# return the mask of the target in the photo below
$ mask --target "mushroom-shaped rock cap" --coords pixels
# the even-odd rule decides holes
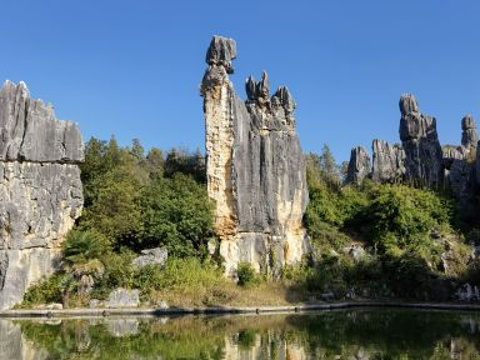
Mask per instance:
[[[206,62],[210,65],[221,65],[225,67],[229,73],[233,73],[233,68],[230,62],[236,58],[236,42],[232,39],[227,38],[219,36],[214,36],[207,51],[206,58]]]
[[[401,96],[399,103],[400,110],[402,115],[403,116],[414,113],[419,113],[419,109],[418,104],[415,98],[412,94],[405,94]]]
[[[463,117],[461,125],[462,126],[462,130],[465,131],[471,129],[476,129],[477,127],[476,121],[474,119],[471,115],[467,115]]]

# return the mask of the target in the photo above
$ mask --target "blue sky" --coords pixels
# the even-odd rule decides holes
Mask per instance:
[[[54,104],[58,117],[78,122],[86,139],[93,135],[106,140],[113,133],[121,144],[128,145],[133,138],[139,138],[146,147],[156,146],[166,149],[175,146],[204,149],[204,124],[199,86],[205,67],[204,58],[211,36],[217,34],[234,38],[237,42],[238,54],[232,79],[240,95],[244,97],[244,80],[250,73],[259,78],[263,69],[268,71],[273,86],[284,84],[288,86],[297,102],[297,122],[302,146],[305,151],[320,152],[323,143],[329,143],[338,161],[347,160],[351,147],[360,144],[369,148],[373,137],[397,143],[399,118],[398,101],[401,93],[415,93],[422,112],[436,117],[441,143],[459,144],[461,135],[460,120],[468,112],[480,121],[480,0],[413,0],[391,1],[382,0],[278,1],[134,0],[14,0],[2,2],[0,78],[26,82],[33,96]]]

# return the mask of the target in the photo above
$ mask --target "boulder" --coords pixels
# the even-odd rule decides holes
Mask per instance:
[[[140,269],[148,265],[155,265],[164,266],[168,258],[168,253],[167,249],[161,248],[155,248],[153,249],[147,249],[141,251],[141,255],[133,260],[133,264],[136,269]]]
[[[109,293],[109,298],[105,305],[109,308],[127,308],[138,307],[140,304],[140,291],[137,289],[129,290],[122,288],[118,288]]]

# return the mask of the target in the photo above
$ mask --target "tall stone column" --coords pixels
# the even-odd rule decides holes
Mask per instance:
[[[251,76],[246,81],[247,100],[243,101],[238,97],[229,78],[233,71],[232,61],[236,58],[236,45],[234,40],[221,37],[214,37],[207,52],[206,61],[208,66],[202,82],[202,92],[206,125],[207,181],[209,197],[215,202],[215,231],[220,240],[220,252],[224,259],[227,274],[234,275],[239,260],[249,262],[258,270],[271,271],[276,274],[283,265],[298,263],[308,247],[307,235],[301,221],[308,202],[308,194],[305,172],[305,161],[295,129],[295,102],[286,87],[279,87],[271,97],[267,73],[257,82]]]

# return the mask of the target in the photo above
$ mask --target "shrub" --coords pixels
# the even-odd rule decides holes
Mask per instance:
[[[66,260],[71,263],[84,263],[93,259],[97,259],[105,253],[107,249],[105,242],[101,240],[101,235],[91,230],[84,231],[78,230],[72,230],[68,235],[66,240],[63,244],[63,254]]]
[[[238,283],[240,286],[244,286],[246,287],[251,286],[255,286],[259,285],[260,281],[260,279],[255,270],[251,264],[247,262],[242,261],[238,263],[237,271]]]
[[[37,304],[58,303],[62,303],[65,295],[73,291],[76,286],[72,275],[68,274],[55,274],[50,277],[41,281],[30,288],[25,294],[23,304],[28,307]]]
[[[392,246],[404,250],[411,250],[422,251],[427,254],[432,252],[434,245],[429,236],[433,229],[441,227],[448,230],[448,224],[452,214],[452,207],[450,202],[429,190],[416,189],[402,185],[383,185],[373,187],[369,195],[372,199],[369,205],[365,206],[351,223],[356,224],[362,224],[366,236],[380,253],[386,253]]]
[[[185,259],[170,257],[163,268],[157,265],[146,266],[141,269],[135,274],[134,285],[143,291],[159,290],[177,287],[199,288],[218,285],[224,281],[222,270],[218,268],[215,264],[208,262],[203,262],[199,259],[194,257],[185,258]]]

